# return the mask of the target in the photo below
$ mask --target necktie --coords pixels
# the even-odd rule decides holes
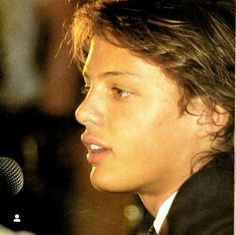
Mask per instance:
[[[168,226],[167,219],[165,219],[159,232],[157,234],[153,225],[152,225],[148,231],[146,235],[167,235],[169,234],[168,230]]]
[[[156,235],[156,232],[154,226],[152,225],[148,231],[146,235]]]

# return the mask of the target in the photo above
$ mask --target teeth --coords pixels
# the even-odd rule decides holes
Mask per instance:
[[[91,144],[91,149],[94,150],[98,150],[103,148],[99,146],[94,144]]]

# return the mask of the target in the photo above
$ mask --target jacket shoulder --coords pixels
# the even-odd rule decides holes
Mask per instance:
[[[169,234],[174,235],[186,235],[190,234],[199,235],[227,235],[233,234],[233,224],[234,202],[234,160],[226,157],[224,158],[215,158],[200,170],[194,174],[181,186],[177,195],[168,214],[167,219],[169,230]]]

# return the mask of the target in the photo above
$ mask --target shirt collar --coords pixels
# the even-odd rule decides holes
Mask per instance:
[[[162,204],[159,209],[157,213],[157,215],[154,222],[154,227],[157,234],[159,232],[164,220],[166,217],[172,204],[175,197],[177,193],[176,191],[175,193],[171,194]]]

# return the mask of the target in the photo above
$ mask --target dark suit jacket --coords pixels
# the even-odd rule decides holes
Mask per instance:
[[[223,157],[219,158],[216,158],[210,162],[186,181],[181,187],[171,207],[166,219],[166,225],[168,232],[164,232],[159,234],[178,235],[229,235],[233,234],[234,185],[234,165],[233,160],[228,157]]]

